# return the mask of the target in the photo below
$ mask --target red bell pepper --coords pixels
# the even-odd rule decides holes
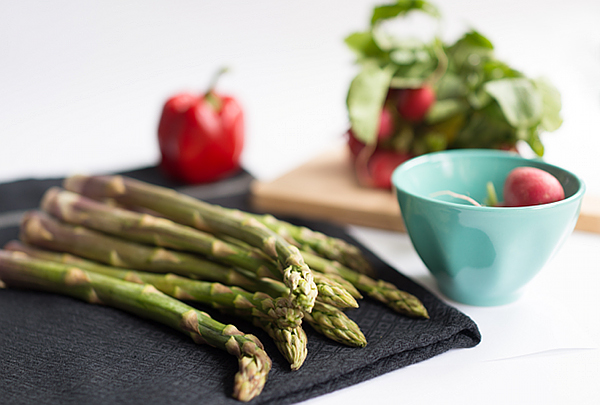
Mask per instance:
[[[158,129],[158,137],[161,154],[161,166],[167,174],[178,180],[188,183],[201,183],[214,181],[232,175],[240,169],[239,161],[244,141],[244,122],[242,108],[234,98],[215,93],[212,85],[210,90],[204,94],[198,95],[183,93],[171,97],[164,105]]]

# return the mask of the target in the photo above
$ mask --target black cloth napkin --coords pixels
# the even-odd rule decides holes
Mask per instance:
[[[231,396],[234,375],[237,370],[237,360],[228,354],[207,346],[198,346],[185,336],[160,324],[114,309],[86,303],[67,297],[42,292],[0,289],[0,402],[4,404],[178,404],[239,404]],[[379,303],[366,299],[360,301],[360,308],[346,312],[362,329],[368,341],[366,348],[346,347],[326,339],[306,326],[309,354],[303,366],[298,371],[291,371],[266,334],[252,325],[199,306],[221,322],[235,324],[241,330],[259,337],[273,361],[273,367],[263,393],[251,402],[255,404],[291,404],[334,391],[427,359],[452,349],[474,347],[481,338],[475,322],[448,305],[365,250],[365,254],[382,278],[419,297],[429,310],[431,320],[416,320],[401,316]],[[18,221],[24,210],[36,208],[44,192],[51,186],[60,185],[61,179],[30,179],[0,185],[0,245],[18,237]],[[176,188],[185,193],[225,206],[248,210],[248,187],[252,177],[244,172],[230,179],[210,185],[186,187],[166,179],[155,166],[122,174],[153,183]],[[331,224],[290,218],[285,219],[359,245],[340,228]]]

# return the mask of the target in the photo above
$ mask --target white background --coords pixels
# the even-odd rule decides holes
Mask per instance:
[[[347,126],[345,99],[348,85],[356,71],[343,39],[349,34],[366,28],[374,1],[100,1],[0,1],[0,182],[27,177],[61,176],[78,172],[95,173],[128,169],[157,163],[159,155],[155,132],[164,100],[179,90],[204,91],[213,73],[224,64],[233,70],[221,80],[219,89],[237,96],[244,106],[247,123],[247,141],[243,156],[244,166],[259,179],[273,179],[339,142]],[[485,340],[475,349],[455,351],[318,399],[312,403],[396,403],[403,399],[405,403],[599,403],[600,322],[597,310],[600,306],[600,237],[576,232],[556,257],[532,283],[526,296],[516,304],[488,309],[456,305],[478,323]],[[492,40],[501,59],[531,76],[547,76],[559,89],[563,97],[563,127],[554,133],[545,135],[546,159],[584,177],[589,194],[600,195],[600,4],[597,0],[547,1],[508,0],[496,1],[447,0],[438,2],[443,14],[446,40],[452,40],[472,26]],[[392,264],[437,293],[435,284],[414,252],[406,235],[351,227],[352,233]]]
[[[215,71],[224,64],[233,70],[222,79],[219,88],[238,97],[244,106],[247,120],[247,142],[243,158],[246,168],[261,179],[273,178],[313,157],[318,150],[336,141],[347,127],[345,97],[350,80],[356,72],[351,52],[343,45],[344,36],[366,28],[374,1],[116,1],[84,2],[71,0],[41,1],[0,1],[0,181],[29,176],[50,176],[81,172],[111,171],[157,163],[156,128],[164,100],[178,90],[203,91]],[[527,0],[485,1],[448,0],[438,2],[444,16],[444,36],[451,41],[470,26],[479,30],[494,42],[499,57],[531,76],[546,76],[559,88],[563,97],[564,126],[558,131],[544,136],[548,160],[582,175],[593,193],[600,196],[597,156],[600,146],[600,2],[592,0],[556,1]]]

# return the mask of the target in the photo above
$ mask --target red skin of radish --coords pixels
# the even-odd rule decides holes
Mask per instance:
[[[369,157],[366,166],[357,163],[357,157],[366,145],[360,141],[353,135],[352,131],[348,131],[348,145],[357,175],[360,181],[364,181],[368,186],[385,189],[392,189],[391,176],[395,168],[399,165],[412,157],[412,155],[406,153],[398,152],[376,148]]]
[[[436,96],[434,91],[430,86],[426,85],[416,89],[404,89],[399,92],[397,103],[397,108],[400,115],[410,121],[416,122],[420,121],[424,118],[432,104],[435,102]]]
[[[407,154],[384,150],[375,150],[375,151],[369,160],[368,165],[374,187],[385,189],[392,189],[392,184],[391,179],[393,171],[401,164],[410,159],[410,155]]]
[[[378,140],[381,141],[387,139],[393,135],[394,131],[394,120],[391,112],[387,108],[383,108],[381,112],[379,125],[378,136]]]
[[[353,158],[354,160],[358,155],[359,153],[366,145],[357,139],[354,135],[351,130],[346,133],[348,138],[347,143]]]
[[[563,189],[559,181],[551,174],[543,170],[532,167],[518,167],[510,172],[505,181],[503,192],[504,196],[504,207],[517,207],[537,205],[549,203],[561,200],[565,198]]]

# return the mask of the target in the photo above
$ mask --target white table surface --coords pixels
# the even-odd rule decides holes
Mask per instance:
[[[352,55],[342,42],[346,34],[366,28],[374,1],[127,1],[80,2],[73,0],[46,1],[0,1],[0,182],[29,177],[62,176],[78,172],[99,173],[154,164],[158,159],[156,128],[164,99],[180,90],[202,91],[217,68],[227,64],[233,71],[222,79],[219,89],[236,95],[244,105],[247,122],[247,140],[243,157],[244,167],[261,180],[273,179],[338,143],[348,124],[344,97],[355,71]],[[477,308],[450,302],[475,320],[484,336],[480,346],[450,352],[337,392],[311,400],[307,404],[413,403],[428,404],[563,403],[600,404],[600,315],[600,235],[576,232],[529,285],[524,296],[514,304],[491,308]],[[508,0],[504,2],[448,0],[437,2],[443,12],[446,37],[451,40],[471,25],[490,38],[501,58],[531,76],[546,76],[558,87],[563,97],[563,127],[544,136],[547,160],[582,175],[591,194],[600,196],[600,27],[600,2],[595,0],[551,1]],[[435,283],[414,251],[406,235],[352,226],[349,231],[394,267],[438,294]]]

